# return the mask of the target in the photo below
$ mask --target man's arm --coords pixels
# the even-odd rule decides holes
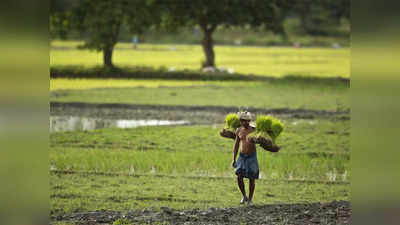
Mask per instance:
[[[239,134],[238,130],[239,132],[239,128],[236,132],[236,136],[233,152],[232,167],[234,167],[235,169],[236,165],[236,157],[238,152],[240,141],[238,133]]]

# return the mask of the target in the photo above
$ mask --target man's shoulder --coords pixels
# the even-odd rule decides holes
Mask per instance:
[[[241,131],[242,127],[238,127],[240,128],[237,128],[235,132],[236,134],[236,135]]]

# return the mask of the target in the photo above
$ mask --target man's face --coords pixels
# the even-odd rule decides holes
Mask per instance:
[[[247,127],[249,126],[249,122],[250,121],[246,120],[241,119],[240,122],[241,126],[248,128]]]

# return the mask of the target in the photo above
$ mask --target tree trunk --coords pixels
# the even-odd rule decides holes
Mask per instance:
[[[206,27],[202,27],[204,36],[203,35],[202,45],[206,60],[203,64],[202,67],[215,67],[215,54],[213,49],[214,43],[213,44],[212,34],[215,29],[215,26],[208,28],[205,26]]]
[[[103,54],[104,66],[107,67],[113,67],[112,59],[113,51],[113,47],[109,46],[103,49]]]

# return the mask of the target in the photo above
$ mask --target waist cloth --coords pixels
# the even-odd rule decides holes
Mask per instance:
[[[251,179],[258,179],[259,177],[259,168],[256,151],[251,154],[252,155],[248,155],[241,153],[240,153],[239,157],[236,163],[235,174],[237,175],[240,173],[242,177],[248,178]]]

